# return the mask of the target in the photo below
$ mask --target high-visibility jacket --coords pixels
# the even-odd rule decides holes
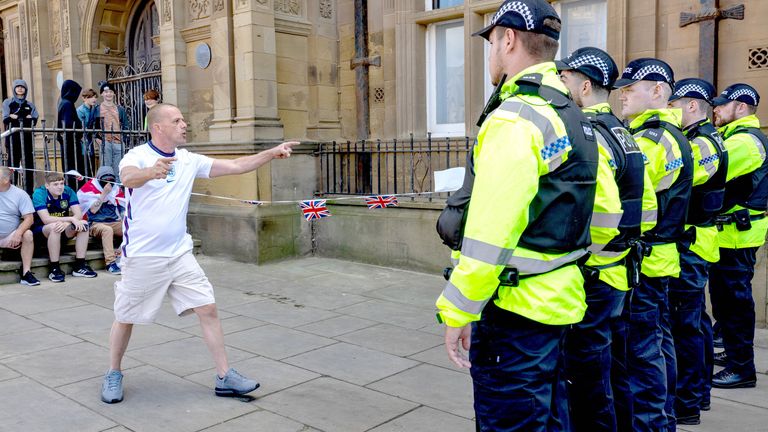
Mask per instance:
[[[678,109],[648,109],[631,121],[630,128],[638,144],[649,161],[646,168],[657,196],[658,213],[656,227],[643,235],[652,245],[651,255],[643,259],[641,272],[648,277],[678,276],[680,271],[679,254],[676,243],[683,237],[685,220],[692,187],[693,165],[690,144],[679,129],[681,125],[682,111]],[[672,132],[661,127],[662,125],[677,129],[680,139],[675,138]]]
[[[576,108],[576,113],[584,122],[569,131],[554,108],[542,96],[518,93],[523,92],[518,83],[535,74],[540,76],[542,84],[566,96],[567,90],[559,79],[553,61],[526,68],[503,85],[501,96],[503,102],[484,122],[479,132],[474,152],[475,177],[463,232],[461,253],[453,256],[459,260],[436,304],[441,318],[448,326],[460,327],[478,319],[487,302],[493,298],[498,307],[544,324],[564,325],[580,322],[586,308],[582,274],[574,261],[585,254],[589,241],[589,221],[593,204],[598,158],[597,144],[594,140],[587,142],[588,134],[595,133]],[[499,285],[499,276],[505,268],[514,268],[524,276],[516,287]],[[567,244],[569,239],[580,239],[576,248],[547,249],[547,245]],[[552,180],[574,175],[559,191]],[[548,224],[558,227],[545,235],[540,234]]]
[[[768,192],[768,182],[764,176],[768,163],[766,159],[766,148],[763,141],[764,135],[756,129],[760,129],[760,121],[754,114],[736,120],[719,129],[729,154],[724,214],[729,215],[740,210],[748,209],[751,220],[751,229],[744,231],[739,231],[734,223],[723,225],[723,231],[718,232],[718,242],[720,247],[733,249],[737,248],[760,247],[765,241],[766,233],[768,229],[768,218],[761,217],[765,212],[765,199],[755,201],[755,197],[765,197]],[[749,195],[744,197],[745,190]]]
[[[583,109],[595,128],[602,160],[604,155],[613,172],[619,195],[619,202],[622,212],[618,227],[619,234],[613,237],[607,244],[600,241],[601,235],[596,229],[596,219],[599,203],[606,192],[601,192],[601,183],[606,184],[598,170],[598,182],[595,203],[595,211],[590,228],[592,237],[591,256],[585,264],[599,269],[599,279],[617,289],[624,291],[629,289],[626,265],[613,265],[625,258],[629,251],[629,242],[639,239],[641,233],[652,229],[656,224],[657,209],[655,192],[644,166],[646,162],[640,149],[629,132],[613,114],[608,103],[602,103]]]
[[[686,228],[695,229],[695,240],[690,246],[690,250],[708,262],[719,262],[719,248],[717,240],[717,229],[714,224],[714,217],[722,210],[728,161],[728,155],[721,137],[713,125],[707,118],[686,127],[684,133],[691,143],[694,164],[692,196],[690,201]]]

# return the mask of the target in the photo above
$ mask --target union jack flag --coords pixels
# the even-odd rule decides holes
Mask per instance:
[[[365,198],[367,204],[369,209],[373,209],[384,208],[394,206],[398,206],[397,196],[392,195],[380,195],[378,196],[370,196]]]
[[[331,214],[326,205],[326,200],[306,200],[300,202],[300,207],[302,210],[303,215],[308,222],[314,219],[319,219],[325,217],[330,217]]]

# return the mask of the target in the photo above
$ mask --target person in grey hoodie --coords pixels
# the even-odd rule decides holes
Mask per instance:
[[[13,80],[13,96],[3,101],[3,123],[6,129],[22,127],[31,129],[36,125],[39,115],[34,104],[27,99],[28,89],[27,83],[21,79]],[[33,136],[31,131],[11,133],[6,139],[7,164],[11,167],[19,167],[23,164],[23,168],[34,169],[34,143]],[[30,195],[34,188],[34,171],[24,171],[23,175],[18,175],[15,181],[20,187],[19,180],[23,179],[23,187]]]

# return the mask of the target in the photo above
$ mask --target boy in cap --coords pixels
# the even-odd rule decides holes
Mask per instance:
[[[26,81],[18,79],[13,81],[13,96],[3,101],[3,123],[6,129],[17,127],[32,128],[36,125],[39,115],[34,104],[28,98],[28,87]],[[34,139],[31,131],[12,133],[6,140],[6,151],[9,167],[20,167],[23,159],[23,168],[34,169]],[[24,188],[29,195],[34,189],[34,171],[25,171],[23,175],[24,181]]]
[[[473,183],[463,226],[440,230],[445,242],[449,232],[461,232],[460,244],[452,244],[458,262],[436,304],[440,322],[445,323],[445,343],[450,361],[460,367],[469,367],[473,382],[477,430],[483,432],[558,430],[568,430],[566,391],[560,372],[561,348],[567,327],[581,320],[586,309],[583,277],[577,265],[589,245],[589,224],[594,200],[598,161],[597,144],[590,124],[567,94],[567,89],[559,79],[553,59],[557,52],[561,21],[547,0],[508,0],[500,6],[489,26],[476,33],[490,42],[489,67],[491,81],[500,88],[499,96],[489,109],[496,107],[482,123],[465,184]],[[459,346],[470,352],[468,360]]]
[[[632,246],[639,240],[641,233],[655,226],[656,210],[656,197],[650,179],[645,171],[643,155],[633,138],[611,111],[608,101],[611,89],[618,76],[618,71],[614,61],[606,52],[594,47],[586,47],[577,50],[557,64],[563,82],[569,90],[574,100],[583,110],[592,123],[598,135],[600,157],[595,204],[590,228],[592,243],[589,249],[591,254],[584,267],[588,276],[585,281],[587,311],[583,321],[573,325],[566,337],[566,378],[569,384],[569,402],[573,431],[613,431],[617,430],[616,409],[626,413],[629,403],[625,400],[629,395],[628,383],[624,375],[626,358],[625,324],[621,317],[627,291],[630,287],[626,260]],[[612,392],[612,350],[616,355],[616,392]],[[618,201],[619,212],[610,208]]]
[[[116,96],[113,85],[103,80],[100,84],[99,89],[102,99],[102,103],[97,106],[97,110],[96,117],[100,119],[101,126],[104,133],[101,155],[101,166],[111,166],[118,182],[120,181],[119,174],[119,164],[122,159],[124,152],[123,136],[117,132],[129,129],[129,124],[125,108],[116,104],[115,99]]]
[[[705,80],[694,78],[677,81],[669,106],[682,111],[683,132],[692,144],[694,166],[693,187],[687,215],[687,229],[695,231],[694,242],[686,242],[680,245],[680,277],[670,279],[669,294],[672,328],[677,364],[677,379],[675,413],[678,424],[700,424],[700,408],[709,402],[708,382],[712,378],[707,366],[706,355],[712,356],[711,322],[705,311],[705,289],[707,282],[709,265],[719,260],[716,229],[713,220],[722,207],[727,169],[727,155],[722,139],[708,117],[711,100],[715,92],[714,86]]]
[[[656,226],[642,235],[642,240],[652,247],[650,254],[642,260],[640,283],[631,296],[630,305],[628,369],[633,397],[633,430],[640,431],[675,430],[674,404],[676,364],[671,331],[668,296],[669,278],[679,276],[680,268],[677,243],[685,239],[685,218],[692,187],[693,167],[690,144],[681,131],[681,110],[668,109],[668,101],[673,92],[674,76],[671,67],[660,59],[642,58],[630,62],[615,85],[621,92],[622,114],[630,123],[630,129],[648,161],[646,168],[657,195],[658,210]]]
[[[711,386],[718,388],[756,387],[753,343],[755,322],[755,313],[751,282],[753,276],[757,250],[764,243],[768,226],[768,220],[765,216],[768,202],[768,163],[766,159],[768,140],[760,130],[760,122],[756,115],[759,98],[757,91],[748,84],[739,83],[729,86],[717,97],[713,99],[715,123],[723,137],[729,156],[727,178],[722,214],[717,218],[720,259],[710,270],[709,285],[714,317],[721,326],[725,354],[715,354],[716,361],[726,368],[714,375]]]
[[[102,166],[98,171],[96,177],[87,182],[77,193],[81,206],[90,224],[90,236],[101,238],[104,255],[106,270],[112,274],[121,274],[121,270],[116,261],[116,254],[113,241],[115,236],[122,238],[123,232],[122,220],[121,216],[125,208],[125,196],[119,185],[115,184],[116,178],[114,171],[108,166]]]

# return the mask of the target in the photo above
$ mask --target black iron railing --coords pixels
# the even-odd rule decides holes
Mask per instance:
[[[2,165],[14,168],[18,168],[14,184],[30,192],[34,187],[42,184],[40,180],[43,171],[54,171],[65,172],[73,170],[85,176],[94,176],[99,167],[106,163],[105,150],[112,149],[118,160],[130,149],[147,141],[149,137],[148,132],[141,130],[119,130],[60,128],[47,128],[44,119],[38,128],[11,128],[0,134],[2,141]],[[76,183],[71,178],[66,181],[71,186]],[[38,179],[35,185],[35,175]]]
[[[424,138],[416,138],[412,135],[406,139],[351,141],[341,142],[337,141],[320,143],[318,153],[320,159],[321,195],[400,194],[412,194],[434,191],[434,172],[450,168],[465,166],[467,154],[474,142],[474,138],[433,138],[430,133]],[[424,195],[429,199],[447,197],[447,193]]]

